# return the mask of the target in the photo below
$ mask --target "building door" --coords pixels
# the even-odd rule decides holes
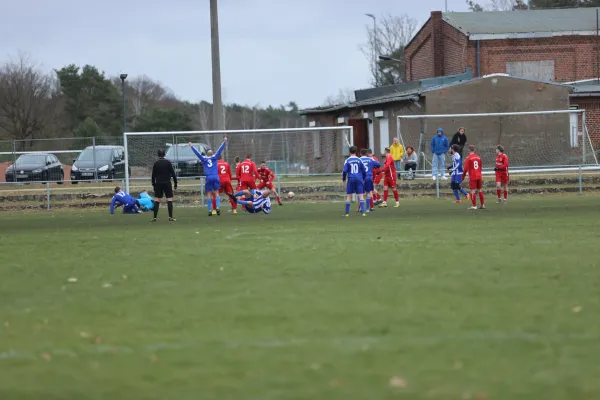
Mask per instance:
[[[363,119],[349,119],[349,125],[353,127],[353,142],[354,146],[356,146],[359,151],[368,147],[368,141],[369,141],[367,120]]]
[[[380,148],[381,154],[384,154],[385,148],[389,147],[390,143],[389,128],[389,122],[387,118],[381,118],[380,120],[379,118]]]

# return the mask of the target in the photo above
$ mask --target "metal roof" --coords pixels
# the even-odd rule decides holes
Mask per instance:
[[[442,13],[442,19],[457,29],[468,35],[470,40],[482,40],[516,38],[534,38],[571,35],[595,35],[597,28],[596,12],[597,8],[571,8],[567,9],[528,10],[510,11],[468,12],[454,12]]]

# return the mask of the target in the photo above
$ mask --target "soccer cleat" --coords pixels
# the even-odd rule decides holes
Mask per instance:
[[[502,203],[502,199],[500,198],[499,197],[496,201],[496,204],[498,204]]]
[[[398,202],[396,202],[394,206],[394,208],[399,208],[400,207],[400,203]]]
[[[212,215],[217,215],[217,211],[216,210],[212,210]]]
[[[362,216],[365,217],[368,215],[366,213],[362,213]]]
[[[234,216],[235,215],[237,215],[237,211],[235,208],[233,211]]]
[[[371,208],[370,210],[371,212],[375,211],[375,208]]]
[[[344,217],[349,217],[349,214],[344,214]]]
[[[505,199],[507,198],[503,199],[503,203],[506,204],[507,203],[507,199]]]
[[[280,206],[283,206],[283,203],[282,202],[278,202],[279,207]]]
[[[139,213],[143,213],[143,211],[142,210],[138,210],[135,212]]]
[[[170,217],[169,220],[169,222],[175,222],[178,221],[174,218]]]
[[[387,202],[383,201],[385,202],[383,202],[378,206],[381,208],[386,208],[387,206]]]
[[[383,200],[377,200],[374,202],[374,206],[377,206],[383,203]]]
[[[208,214],[209,218],[210,217],[213,215],[211,211],[209,211]]]
[[[216,214],[220,216],[221,215],[220,210],[221,209],[217,209],[216,212]]]
[[[153,223],[156,222],[157,222],[157,218],[153,218],[149,221]]]
[[[462,200],[455,200],[454,203],[457,204],[461,204],[462,202]]]
[[[485,210],[486,209],[485,205],[483,205],[478,208],[481,210]]]
[[[477,210],[477,207],[476,206],[472,206],[467,209],[469,210]]]

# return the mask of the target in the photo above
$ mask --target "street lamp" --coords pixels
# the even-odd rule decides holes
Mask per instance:
[[[400,63],[404,62],[402,60],[396,59],[389,56],[383,55],[379,55],[379,60],[386,61],[391,61]]]
[[[378,86],[379,82],[379,76],[377,62],[375,55],[378,51],[378,43],[377,24],[375,15],[368,13],[364,14],[373,20],[373,43],[374,47],[373,52],[373,63],[375,79],[375,86]]]
[[[122,74],[121,73],[120,78],[122,82],[122,95],[123,115],[123,133],[127,132],[126,131],[126,107],[125,86],[125,79],[126,79],[128,75],[126,74]]]

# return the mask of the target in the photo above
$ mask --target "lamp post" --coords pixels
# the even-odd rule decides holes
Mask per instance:
[[[216,130],[224,130],[224,120],[221,90],[220,57],[219,41],[218,16],[217,0],[210,0],[211,41],[212,76],[213,106],[213,125]]]
[[[364,14],[373,20],[373,47],[374,45],[373,54],[373,63],[375,82],[375,86],[379,86],[379,73],[377,64],[377,60],[375,56],[378,52],[379,51],[378,46],[379,42],[378,44],[377,24],[375,15],[368,13]]]
[[[122,74],[121,73],[120,78],[122,82],[122,95],[123,115],[123,133],[127,132],[126,131],[126,105],[125,84],[125,79],[126,79],[128,75],[126,74]]]
[[[397,59],[396,59],[389,56],[381,55],[378,56],[379,60],[386,61],[391,61],[401,63],[404,61]]]

